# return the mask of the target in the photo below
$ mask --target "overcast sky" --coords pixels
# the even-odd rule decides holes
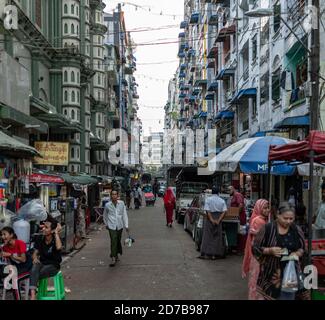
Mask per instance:
[[[140,98],[138,102],[140,108],[138,114],[143,123],[144,131],[144,135],[148,135],[150,128],[154,132],[163,130],[164,124],[164,107],[167,101],[168,95],[168,81],[173,77],[178,65],[177,57],[178,47],[178,43],[159,45],[144,46],[140,44],[151,42],[174,42],[178,40],[178,35],[181,31],[179,27],[180,23],[183,19],[184,5],[183,0],[135,0],[124,2],[123,10],[125,13],[126,26],[127,30],[154,28],[169,26],[170,27],[160,30],[130,33],[133,39],[138,45],[135,55],[137,59],[137,69],[135,76],[139,85],[138,90]],[[113,11],[121,1],[109,0],[105,0],[106,5],[105,12],[112,13]],[[144,63],[154,63],[156,62],[167,62],[169,63],[142,65]],[[161,107],[159,108],[149,108],[147,107]]]

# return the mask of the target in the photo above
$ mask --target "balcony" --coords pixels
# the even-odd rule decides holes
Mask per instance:
[[[297,88],[292,91],[290,99],[290,103],[289,110],[294,107],[304,104],[306,102],[306,98],[305,89],[302,87],[298,87],[300,88]]]
[[[244,72],[243,75],[243,79],[244,81],[248,80],[249,76],[249,67],[247,67]]]
[[[195,14],[194,12],[191,16],[190,20],[190,24],[197,24],[199,23],[200,15],[197,11]]]
[[[306,0],[296,0],[288,9],[288,21],[292,21],[294,25],[302,21],[306,13]]]

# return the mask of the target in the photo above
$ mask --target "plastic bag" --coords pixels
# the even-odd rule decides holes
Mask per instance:
[[[284,274],[282,282],[282,286],[281,291],[292,293],[298,291],[298,278],[295,266],[295,261],[292,260],[287,263],[287,264],[284,271]]]
[[[40,222],[46,220],[47,216],[47,212],[45,206],[44,208],[43,202],[39,199],[35,199],[23,205],[17,213],[19,218],[22,219],[29,221],[38,221]]]
[[[5,209],[3,208],[0,212],[0,230],[6,227],[12,226],[13,222],[16,217],[16,214],[7,209]]]

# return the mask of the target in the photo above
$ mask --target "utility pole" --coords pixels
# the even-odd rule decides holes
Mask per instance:
[[[319,0],[312,0],[312,4],[314,8],[317,15],[317,24],[316,28],[312,28],[311,35],[311,52],[309,57],[310,71],[310,78],[312,89],[312,96],[310,100],[310,130],[318,130],[319,118],[320,113],[319,108],[320,69],[320,33],[319,29],[320,19],[320,4]],[[314,150],[310,150],[310,166],[309,203],[308,226],[308,261],[310,265],[312,262],[312,218],[314,214],[314,187],[317,195],[318,188],[317,179],[314,179],[314,168],[315,154]],[[313,19],[316,17],[310,17]],[[318,198],[316,195],[316,200]]]
[[[320,0],[313,0],[312,3],[317,13],[317,28],[312,29],[311,47],[310,62],[310,73],[311,73],[310,77],[312,89],[312,96],[310,102],[310,130],[318,130],[319,118],[320,114],[319,109],[319,99],[320,77],[320,32],[319,28],[320,16]],[[311,18],[314,19],[314,17]]]

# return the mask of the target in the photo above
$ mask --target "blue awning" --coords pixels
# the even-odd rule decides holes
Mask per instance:
[[[190,86],[188,85],[183,84],[181,85],[180,86],[180,90],[184,90],[182,91],[186,90],[189,90],[190,88]]]
[[[199,116],[200,118],[207,117],[207,112],[202,112],[204,111],[200,112]]]
[[[215,118],[215,120],[228,119],[234,119],[234,117],[235,113],[231,111],[227,111],[226,110],[219,112]]]
[[[199,23],[199,13],[193,13],[191,16],[190,20],[190,24],[195,24]]]
[[[186,54],[183,52],[179,52],[178,55],[179,58],[185,58]]]
[[[188,57],[195,56],[196,52],[195,49],[190,49],[188,52]]]
[[[186,21],[182,21],[180,25],[180,28],[183,29],[187,28],[188,24],[189,23],[185,20]]]
[[[195,88],[192,93],[193,96],[196,96],[200,93],[201,89],[199,88]]]
[[[182,93],[180,94],[179,95],[179,99],[183,99],[186,98],[187,95],[183,93]]]
[[[218,82],[214,81],[216,82],[212,82],[208,88],[208,91],[216,91],[218,88]]]
[[[255,88],[250,88],[246,89],[243,89],[241,90],[236,94],[235,95],[231,101],[230,104],[234,104],[238,103],[241,99],[245,99],[252,98],[256,97],[257,93],[257,89]]]
[[[182,64],[181,63],[180,70],[185,70],[187,68],[188,64],[186,63]]]
[[[183,72],[182,71],[179,75],[179,78],[185,78],[186,76],[187,75]]]
[[[205,100],[214,100],[214,95],[212,92],[211,94],[208,94],[205,96]]]
[[[191,95],[189,98],[190,103],[191,102],[195,102],[196,100],[196,96]]]
[[[235,74],[235,69],[229,68],[227,69],[222,69],[218,74],[216,78],[218,80],[222,80],[226,78],[227,77],[234,76]]]
[[[211,25],[218,25],[219,18],[218,14],[214,14],[210,16],[208,24]]]
[[[179,32],[179,38],[185,38],[186,35],[185,32],[181,32],[180,34]]]
[[[180,50],[178,51],[188,50],[189,48],[189,47],[188,43],[184,43],[180,45]]]
[[[279,122],[274,126],[274,129],[281,129],[293,127],[309,127],[310,125],[310,119],[309,115],[304,115],[306,116],[299,116],[286,118]]]
[[[256,132],[254,135],[250,136],[254,138],[257,137],[264,137],[268,134],[266,133],[271,133],[276,131],[274,130],[269,130],[267,131],[262,131]]]

